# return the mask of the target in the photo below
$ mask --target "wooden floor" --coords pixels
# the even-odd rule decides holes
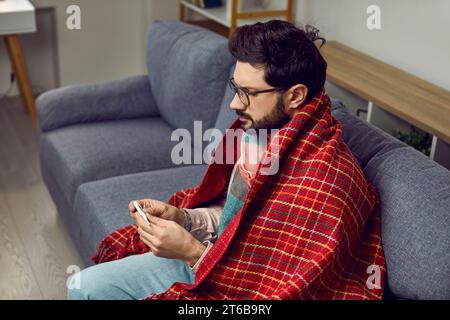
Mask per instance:
[[[39,156],[38,133],[33,131],[30,118],[25,114],[20,98],[10,98],[0,101],[0,299],[65,299],[67,290],[66,283],[68,277],[67,268],[72,265],[83,267],[82,261],[70,239],[66,230],[57,213],[53,202],[42,180],[39,165]]]

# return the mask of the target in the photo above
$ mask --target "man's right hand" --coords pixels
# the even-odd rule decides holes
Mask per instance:
[[[136,200],[141,206],[146,214],[158,217],[162,219],[173,221],[177,223],[184,228],[185,224],[185,219],[183,210],[177,208],[166,203],[157,200],[149,199],[144,199],[140,200]],[[131,201],[128,206],[132,218],[136,219],[135,215],[137,211],[133,204],[133,201]]]

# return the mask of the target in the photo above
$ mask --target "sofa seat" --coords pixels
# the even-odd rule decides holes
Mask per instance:
[[[119,228],[134,222],[128,212],[128,204],[131,200],[147,198],[167,201],[170,195],[176,191],[198,185],[203,177],[206,170],[207,165],[194,165],[127,175],[100,180],[82,184],[76,192],[73,215],[75,215],[79,224],[76,236],[81,239],[82,246],[81,255],[86,264],[92,264],[90,257],[95,254],[97,248],[103,237]],[[76,226],[71,225],[72,229]]]
[[[54,184],[53,189],[60,189],[68,205],[72,205],[77,187],[83,183],[122,175],[166,168],[174,166],[171,160],[171,152],[174,145],[180,143],[171,141],[172,128],[160,117],[134,119],[78,124],[51,131],[41,136],[41,164],[45,173],[46,184]],[[187,148],[191,148],[190,141],[183,141],[188,144]]]

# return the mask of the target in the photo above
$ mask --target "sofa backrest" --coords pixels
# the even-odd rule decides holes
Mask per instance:
[[[214,126],[223,97],[226,83],[229,76],[229,70],[234,63],[234,59],[229,52],[227,39],[208,30],[178,21],[156,21],[150,28],[147,38],[147,52],[146,59],[152,91],[162,117],[174,128],[187,128],[192,134],[194,121],[202,121],[203,128],[209,128]]]
[[[382,239],[387,265],[388,290],[394,297],[409,299],[450,299],[450,172],[424,155],[377,128],[351,114],[341,102],[334,101],[333,116],[343,124],[343,135],[345,141],[359,161],[368,179],[377,187],[380,194],[382,221]]]

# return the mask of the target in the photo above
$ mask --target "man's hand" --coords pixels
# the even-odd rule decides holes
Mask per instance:
[[[177,208],[168,204],[157,200],[148,199],[136,200],[142,207],[144,212],[150,215],[163,219],[176,222],[177,223],[184,228],[185,222],[184,211]],[[131,215],[136,221],[136,215],[135,215],[137,211],[133,204],[133,201],[131,201],[128,206]]]
[[[178,259],[183,261],[192,267],[200,258],[206,249],[204,245],[196,239],[187,231],[176,222],[157,217],[147,214],[150,224],[148,224],[138,215],[136,215],[136,219],[141,240],[147,245],[155,256],[171,259]]]

